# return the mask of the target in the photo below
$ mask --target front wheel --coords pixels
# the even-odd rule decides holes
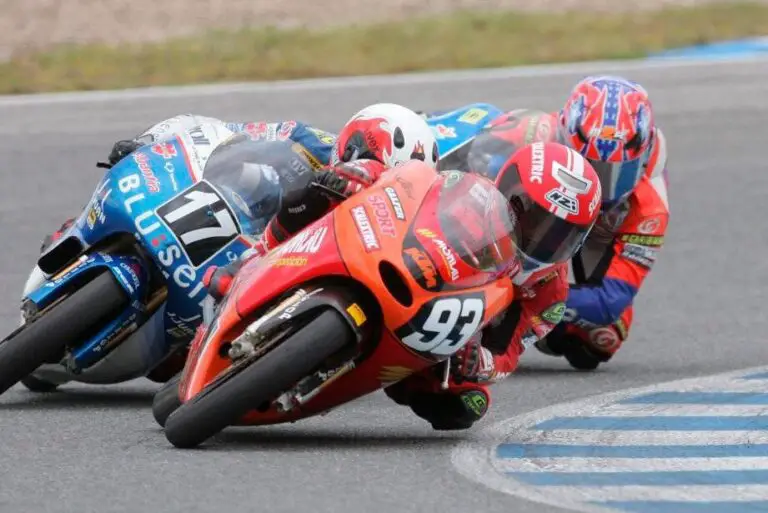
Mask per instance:
[[[354,343],[353,333],[347,323],[336,310],[326,310],[265,355],[229,378],[212,384],[175,410],[166,420],[165,435],[169,442],[180,448],[193,448],[239,420],[250,410],[258,405],[271,400],[311,373],[325,360],[349,344]]]
[[[183,372],[179,372],[161,387],[155,394],[153,398],[152,409],[153,416],[158,424],[162,427],[164,427],[167,419],[182,403],[179,396],[179,384]]]
[[[123,289],[116,281],[111,272],[104,272],[53,307],[40,318],[19,328],[0,343],[0,395],[32,373],[41,365],[58,357],[66,347],[76,345],[84,334],[107,319],[121,312],[127,305],[128,299]]]

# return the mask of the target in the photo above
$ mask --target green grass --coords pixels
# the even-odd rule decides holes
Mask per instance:
[[[0,65],[0,93],[106,89],[159,85],[392,73],[442,69],[475,68],[585,60],[633,58],[658,50],[724,39],[761,35],[768,33],[768,6],[743,3],[691,8],[682,8],[637,14],[591,14],[580,12],[540,15],[509,12],[498,13],[459,13],[441,18],[319,31],[262,29],[233,32],[211,32],[196,38],[174,40],[165,43],[111,47],[102,45],[64,46],[42,53],[17,56]]]

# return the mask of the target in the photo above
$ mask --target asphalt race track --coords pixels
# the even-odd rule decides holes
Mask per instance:
[[[455,472],[450,460],[451,449],[474,433],[440,434],[380,393],[324,417],[291,426],[229,430],[204,449],[187,452],[173,449],[152,420],[150,405],[155,384],[142,380],[115,387],[66,386],[61,393],[38,397],[17,386],[0,399],[0,512],[111,512],[329,511],[553,512],[566,510],[529,502],[485,488]],[[768,287],[766,199],[768,176],[766,136],[768,61],[652,67],[617,65],[616,71],[646,84],[669,143],[672,224],[657,266],[637,299],[636,323],[630,341],[614,360],[593,374],[576,373],[560,360],[528,353],[517,375],[495,388],[493,411],[483,425],[553,404],[620,389],[768,364],[765,304]],[[46,97],[32,100],[0,99],[0,225],[2,229],[0,327],[5,334],[17,326],[19,293],[44,235],[86,203],[101,172],[93,163],[105,158],[113,141],[131,136],[155,120],[189,111],[229,119],[302,119],[332,131],[367,102],[394,101],[425,109],[449,107],[463,102],[488,101],[511,107],[557,108],[576,79],[588,71],[611,70],[606,64],[560,71],[464,73],[444,82],[436,76],[292,84],[282,88],[264,85],[120,95]]]

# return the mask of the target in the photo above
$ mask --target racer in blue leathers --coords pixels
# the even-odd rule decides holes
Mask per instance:
[[[278,122],[238,122],[226,121],[210,117],[188,114],[183,114],[162,121],[150,127],[134,139],[119,141],[115,144],[109,156],[109,164],[113,165],[141,145],[161,141],[182,131],[190,130],[202,124],[220,124],[235,133],[247,133],[253,140],[278,140],[291,141],[297,144],[313,166],[318,169],[331,163],[336,135],[322,130],[299,121],[293,120]]]
[[[113,146],[108,157],[108,163],[100,163],[98,167],[109,168],[143,145],[163,141],[184,131],[190,131],[193,141],[196,135],[195,130],[202,125],[207,124],[220,125],[233,133],[247,133],[255,140],[282,140],[295,142],[294,149],[302,154],[316,170],[330,164],[334,150],[336,135],[295,120],[279,122],[230,122],[211,117],[189,114],[183,114],[166,119],[153,125],[134,138],[117,141]],[[74,222],[74,217],[64,222],[61,228],[52,234],[45,237],[41,247],[41,252],[52,243]],[[36,281],[40,276],[34,276]]]

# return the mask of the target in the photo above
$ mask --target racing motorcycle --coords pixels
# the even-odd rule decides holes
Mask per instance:
[[[430,126],[437,141],[440,158],[438,166],[440,170],[465,170],[468,155],[472,142],[488,123],[504,112],[491,104],[483,103],[473,103],[451,111],[430,113],[425,122]]]
[[[201,282],[205,269],[212,265],[225,265],[238,257],[253,244],[244,234],[258,232],[277,211],[281,190],[274,167],[250,166],[246,172],[232,159],[241,140],[228,131],[202,126],[164,142],[141,147],[107,171],[80,216],[38,259],[37,265],[47,278],[22,297],[23,324],[0,342],[0,394],[22,380],[29,380],[28,387],[39,392],[69,381],[105,384],[121,382],[147,375],[178,348],[188,345],[202,320],[201,303],[207,294]],[[151,332],[149,337],[131,336],[145,327]],[[239,188],[240,183],[261,184],[257,187]],[[265,162],[273,156],[266,147]]]
[[[514,229],[504,198],[491,182],[479,176],[455,171],[438,173],[420,161],[413,161],[386,173],[372,187],[353,196],[264,256],[246,261],[236,275],[229,291],[219,303],[208,302],[181,375],[158,391],[155,399],[167,408],[162,422],[167,440],[178,448],[194,448],[230,425],[262,425],[291,422],[322,413],[398,381],[420,370],[444,364],[443,386],[448,386],[450,357],[512,301],[515,292],[502,262],[511,261],[503,255],[514,254]]]

